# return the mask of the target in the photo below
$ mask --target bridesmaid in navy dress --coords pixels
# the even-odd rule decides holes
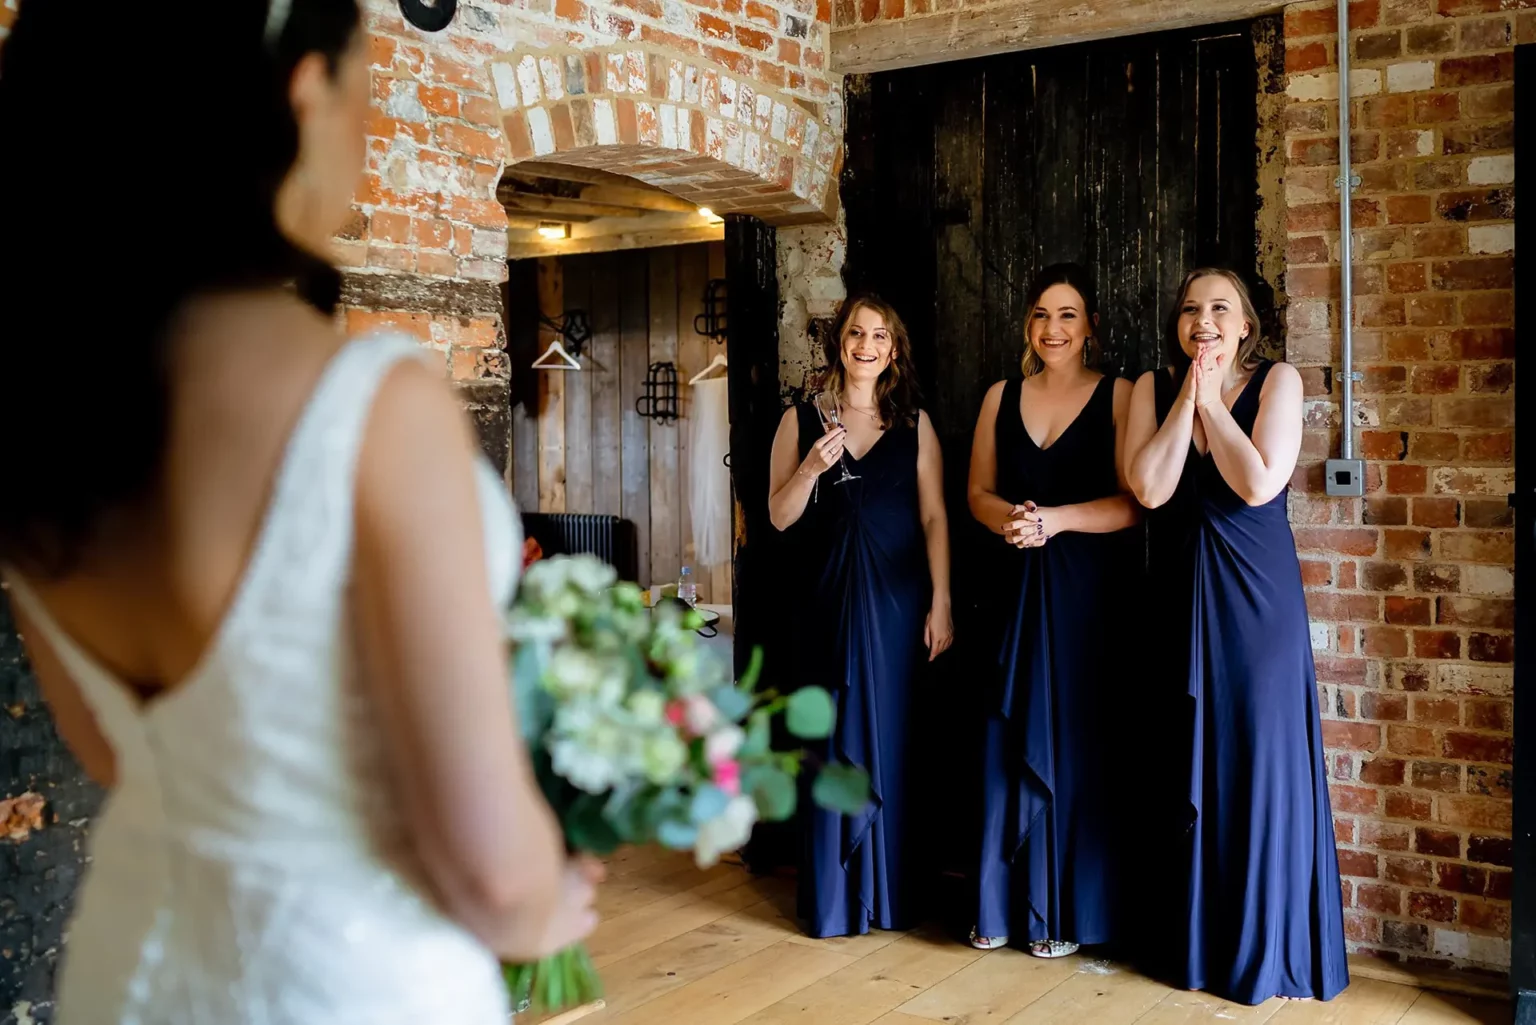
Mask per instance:
[[[798,681],[825,685],[837,696],[838,716],[830,754],[870,773],[873,800],[860,816],[844,816],[802,803],[805,819],[799,879],[799,911],[812,937],[867,933],[871,928],[906,929],[915,924],[910,804],[909,697],[916,669],[948,648],[951,638],[948,538],[938,437],[918,407],[909,340],[893,308],[869,296],[846,301],[827,346],[828,373],[821,393],[785,413],[776,435],[771,461],[770,518],[779,531],[790,531],[797,562],[785,571],[804,581],[808,599],[793,613]]]
[[[1097,303],[1091,277],[1078,265],[1060,264],[1041,271],[1028,296],[1023,379],[998,382],[987,394],[975,429],[968,498],[973,517],[1002,539],[997,557],[1007,612],[1000,648],[1002,700],[988,720],[984,750],[983,817],[978,913],[970,943],[986,950],[1023,938],[1034,956],[1060,958],[1084,944],[1106,944],[1114,933],[1116,774],[1103,742],[1105,709],[1119,706],[1122,671],[1105,625],[1117,622],[1135,558],[1139,509],[1125,492],[1121,460],[1132,385],[1098,372]]]
[[[1331,999],[1348,984],[1340,885],[1305,600],[1285,499],[1302,437],[1302,384],[1294,367],[1256,358],[1259,322],[1246,289],[1234,273],[1199,269],[1186,277],[1174,309],[1177,343],[1189,365],[1182,371],[1149,371],[1135,385],[1127,447],[1129,484],[1149,513],[1153,582],[1166,615],[1160,663],[1174,667],[1182,770],[1188,775],[1173,877],[1180,881],[1176,931],[1180,963],[1173,970],[1185,986],[1251,1005],[1273,997]]]

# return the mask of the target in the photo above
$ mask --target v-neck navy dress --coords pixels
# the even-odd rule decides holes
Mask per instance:
[[[1008,577],[999,591],[1005,618],[999,652],[1001,699],[987,723],[983,761],[983,822],[976,930],[983,937],[1009,936],[1015,943],[1051,939],[1088,944],[1108,943],[1115,932],[1118,755],[1106,732],[1106,715],[1113,716],[1125,685],[1120,636],[1128,585],[1138,564],[1137,529],[1103,534],[1063,532],[1035,548],[1018,549],[997,539],[996,568]],[[996,421],[997,494],[1009,503],[1049,507],[1090,502],[1120,493],[1115,465],[1114,378],[1105,376],[1078,417],[1044,450],[1026,432],[1020,415],[1021,380],[1005,385]]]
[[[906,929],[915,925],[909,742],[909,708],[913,677],[927,655],[922,644],[924,622],[931,603],[931,580],[919,510],[917,476],[918,432],[915,425],[898,424],[884,432],[861,460],[847,454],[848,471],[859,479],[835,484],[842,473],[837,465],[821,474],[815,495],[790,533],[805,599],[795,612],[798,683],[821,683],[837,697],[837,720],[829,751],[839,760],[868,770],[874,798],[862,815],[845,817],[803,802],[804,841],[799,876],[799,911],[809,934],[816,937],[862,934],[872,929]],[[797,410],[801,459],[824,432],[814,407],[803,403]]]
[[[1183,709],[1180,774],[1187,786],[1182,823],[1190,826],[1176,843],[1170,880],[1179,879],[1182,901],[1165,939],[1179,938],[1181,984],[1253,1005],[1274,996],[1332,998],[1348,984],[1340,885],[1306,605],[1284,489],[1267,503],[1251,507],[1228,486],[1213,458],[1191,446],[1177,490],[1171,500],[1149,515],[1151,572],[1163,617],[1161,662],[1172,670],[1171,701]],[[1244,432],[1251,435],[1271,361],[1259,365],[1230,411]],[[1156,374],[1156,404],[1160,424],[1174,407],[1180,385],[1171,374]]]

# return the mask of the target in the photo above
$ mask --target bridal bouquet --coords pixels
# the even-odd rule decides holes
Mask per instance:
[[[673,850],[690,850],[702,868],[743,845],[759,820],[783,820],[795,812],[798,775],[807,764],[805,751],[774,751],[770,741],[772,717],[782,714],[790,734],[809,741],[829,737],[834,723],[834,702],[826,690],[808,686],[787,697],[755,691],[762,653],[756,650],[747,674],[737,683],[697,642],[700,613],[675,603],[648,610],[636,585],[617,582],[614,569],[592,556],[559,556],[530,565],[508,620],[514,647],[512,681],[523,729],[543,792],[558,816],[570,849],[603,857],[621,845],[656,843]],[[508,966],[505,975],[515,1003],[545,1013],[590,1002],[602,994],[599,979],[584,946],[578,945],[537,963]],[[870,799],[867,775],[846,765],[819,765],[811,796],[821,806],[855,815]]]

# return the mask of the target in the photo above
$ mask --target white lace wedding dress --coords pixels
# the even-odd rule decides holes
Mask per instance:
[[[58,999],[59,1025],[395,1025],[506,1025],[510,1009],[492,953],[431,903],[404,824],[414,810],[400,806],[388,781],[382,740],[358,675],[349,615],[355,465],[372,399],[388,368],[423,351],[408,338],[354,340],[327,367],[289,442],[265,522],[229,612],[198,667],[181,684],[146,704],[62,633],[21,579],[10,573],[12,591],[75,678],[117,755],[118,781],[89,839],[92,857],[65,943]],[[520,532],[502,481],[486,463],[479,476],[494,599],[505,605],[520,567]]]

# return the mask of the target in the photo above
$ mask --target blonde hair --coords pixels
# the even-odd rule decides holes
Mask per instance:
[[[1182,363],[1186,358],[1178,333],[1178,327],[1182,309],[1189,290],[1195,281],[1208,277],[1219,277],[1225,279],[1234,288],[1245,319],[1249,322],[1249,333],[1238,343],[1237,364],[1248,369],[1259,363],[1258,350],[1262,341],[1261,321],[1255,307],[1249,290],[1239,275],[1230,269],[1218,267],[1203,267],[1192,270],[1186,275],[1176,295],[1169,321],[1169,338],[1174,359]]]

